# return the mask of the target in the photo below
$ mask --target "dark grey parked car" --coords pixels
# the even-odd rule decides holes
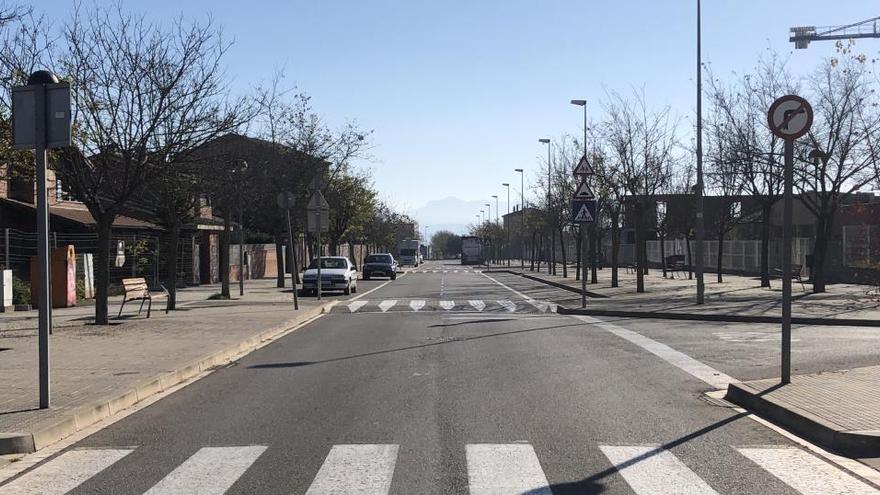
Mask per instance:
[[[372,276],[388,277],[392,280],[396,279],[397,270],[398,264],[391,254],[383,253],[369,255],[365,258],[362,270],[362,276],[364,280],[369,280]]]

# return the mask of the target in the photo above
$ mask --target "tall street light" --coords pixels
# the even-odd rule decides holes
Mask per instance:
[[[496,224],[499,224],[499,199],[498,195],[492,195],[491,197],[495,199],[496,201]]]
[[[507,225],[505,229],[506,233],[506,255],[508,269],[510,266],[510,227]],[[502,183],[502,186],[506,187],[507,191],[507,214],[506,219],[510,220],[509,216],[510,214],[510,183]]]
[[[485,223],[485,210],[480,210],[480,214],[481,221],[480,219],[481,225]]]
[[[239,203],[239,271],[238,275],[239,281],[239,288],[240,296],[244,296],[244,228],[243,219],[244,207],[242,195],[240,193],[237,198]],[[242,160],[239,168],[235,171],[240,171],[242,174],[248,170],[248,161]]]
[[[425,256],[427,258],[429,254],[428,249],[429,243],[428,234],[428,230],[429,226],[425,225],[427,226],[424,226],[425,232],[425,245],[426,249]]]
[[[489,203],[487,203],[483,205],[486,207],[488,212],[486,218],[489,223],[491,223],[491,204]]]
[[[520,168],[513,169],[521,175],[521,197],[520,212],[521,222],[520,245],[521,272],[524,272],[524,261],[525,227],[524,182],[524,169]]]
[[[544,144],[547,144],[548,158],[547,167],[548,165],[548,177],[547,204],[548,216],[550,215],[552,182],[551,177],[552,170],[551,153],[552,144],[550,138],[541,138],[537,141]],[[555,260],[555,234],[551,225],[550,231],[551,251],[551,257]],[[555,263],[553,263],[552,271],[549,256],[547,260],[548,266],[548,274],[555,274]]]
[[[695,251],[696,259],[697,293],[696,304],[704,304],[704,293],[705,289],[704,282],[704,220],[703,216],[704,206],[703,196],[704,190],[703,178],[702,125],[702,93],[701,60],[701,0],[697,0],[697,82],[696,153],[697,174],[696,195],[696,247]]]
[[[584,257],[585,249],[584,243],[588,240],[584,237],[585,230],[583,224],[579,224],[579,232],[581,239],[581,251],[579,254],[581,262],[581,293],[582,307],[586,308],[586,290],[587,260],[585,255]],[[571,104],[583,107],[583,123],[584,127],[583,146],[583,156],[586,157],[587,151],[587,119],[586,100],[578,99],[574,99],[570,101]],[[592,244],[595,237],[595,230],[592,223],[590,226],[590,262],[591,266],[595,267],[595,261],[594,256],[595,252],[592,248]],[[596,276],[594,267],[592,276]],[[584,181],[589,180],[585,176]]]

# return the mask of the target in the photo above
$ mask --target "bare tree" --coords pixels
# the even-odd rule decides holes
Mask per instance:
[[[177,18],[167,30],[151,24],[143,16],[124,11],[120,5],[105,7],[96,5],[86,11],[78,5],[64,30],[65,51],[60,58],[60,66],[71,83],[75,146],[65,152],[58,171],[77,199],[85,204],[97,224],[98,244],[95,275],[96,289],[95,319],[97,324],[108,324],[107,301],[109,281],[109,258],[112,224],[122,208],[157,176],[163,167],[181,148],[180,135],[198,136],[200,131],[177,133],[171,132],[172,127],[201,126],[206,116],[201,111],[205,99],[215,95],[204,87],[215,83],[220,74],[217,67],[226,46],[217,29],[210,23],[187,23]]]
[[[781,197],[783,188],[782,173],[782,152],[783,142],[771,132],[767,124],[766,113],[773,101],[780,96],[787,94],[796,94],[800,91],[787,72],[786,62],[773,52],[760,57],[754,73],[744,75],[728,86],[709,71],[707,78],[706,92],[711,104],[711,117],[724,126],[727,143],[725,153],[729,155],[736,174],[741,180],[742,191],[750,195],[761,209],[761,287],[770,287],[770,229],[772,208]]]
[[[651,211],[650,203],[661,188],[670,178],[675,148],[677,144],[676,125],[668,107],[655,111],[648,108],[643,91],[633,91],[633,101],[628,100],[617,93],[609,93],[604,105],[608,118],[608,139],[611,158],[619,167],[620,180],[627,193],[626,206],[632,210],[636,233],[637,292],[644,292],[644,276],[647,263],[646,245],[647,227],[646,212]]]
[[[813,75],[809,82],[815,117],[807,142],[802,142],[796,172],[801,201],[816,217],[812,275],[814,292],[825,292],[828,250],[838,209],[845,199],[859,190],[876,182],[879,154],[876,141],[880,132],[880,113],[877,99],[865,66],[857,60],[847,58],[843,62],[823,64]]]

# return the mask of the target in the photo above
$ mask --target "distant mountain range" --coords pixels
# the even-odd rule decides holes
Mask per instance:
[[[453,197],[449,197],[441,199],[428,201],[425,206],[411,210],[411,215],[418,221],[423,234],[427,225],[429,235],[440,230],[448,230],[458,234],[467,234],[469,225],[474,224],[477,220],[477,216],[481,210],[485,209],[485,201],[476,200],[468,201]],[[492,218],[495,219],[495,204],[491,204]],[[506,213],[506,206],[503,202],[498,205]]]

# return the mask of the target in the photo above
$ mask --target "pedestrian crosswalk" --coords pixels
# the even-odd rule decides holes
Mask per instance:
[[[713,487],[671,451],[659,445],[618,445],[602,444],[597,446],[611,467],[600,465],[587,468],[577,475],[587,478],[599,472],[612,474],[602,475],[602,480],[617,473],[636,495],[712,495],[725,492],[718,487]],[[320,466],[296,468],[304,473],[299,478],[312,479],[305,495],[355,494],[370,495],[388,494],[393,487],[395,468],[402,454],[399,444],[345,444],[332,446]],[[519,442],[507,444],[474,443],[463,446],[468,490],[471,495],[495,495],[512,494],[553,495],[553,484],[545,473],[546,465],[530,443]],[[866,482],[798,447],[779,446],[733,447],[730,453],[743,456],[748,469],[765,470],[796,493],[804,495],[877,495],[878,489]],[[185,494],[221,495],[244,476],[261,476],[252,466],[268,453],[265,445],[202,447],[177,466],[146,491],[146,495]],[[137,467],[116,467],[118,461],[135,451],[135,447],[120,448],[68,450],[0,486],[0,495],[60,495],[73,490],[93,477],[109,473],[108,479],[119,479],[118,475]],[[746,479],[748,474],[742,473],[739,478]],[[124,470],[113,474],[114,469]]]
[[[454,312],[497,313],[501,314],[516,313],[555,313],[557,308],[555,303],[547,301],[540,301],[531,299],[514,301],[507,299],[494,300],[472,299],[385,299],[381,300],[358,300],[348,303],[338,304],[330,312],[347,314],[356,313],[416,312],[438,311],[443,312]]]

